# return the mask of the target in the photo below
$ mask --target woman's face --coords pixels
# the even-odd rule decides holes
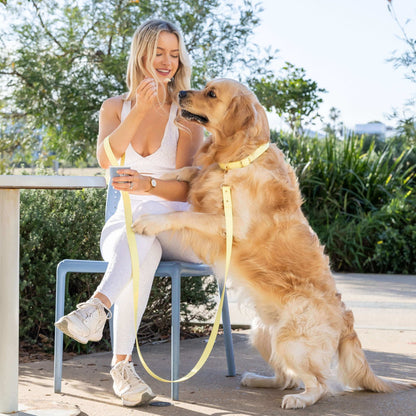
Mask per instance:
[[[153,68],[157,75],[159,82],[165,83],[173,77],[178,69],[179,63],[179,44],[177,36],[175,34],[163,31],[159,35],[157,46],[156,55],[152,63]]]

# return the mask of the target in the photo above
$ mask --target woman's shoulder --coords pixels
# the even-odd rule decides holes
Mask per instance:
[[[189,121],[183,118],[180,118],[180,122],[185,128],[189,133],[190,131],[192,136],[197,135],[203,134],[204,129],[203,128],[202,126],[194,122]]]
[[[122,107],[125,100],[125,94],[116,96],[108,98],[104,101],[101,108],[107,111],[113,111],[119,113],[121,112]]]

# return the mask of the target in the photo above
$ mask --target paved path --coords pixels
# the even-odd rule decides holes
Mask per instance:
[[[110,352],[79,357],[64,362],[63,394],[54,394],[52,384],[52,362],[48,361],[20,365],[19,401],[28,407],[77,406],[81,416],[165,415],[170,416],[243,416],[301,415],[314,416],[416,416],[416,390],[391,394],[378,394],[366,392],[345,393],[339,396],[325,398],[313,406],[303,410],[285,411],[279,408],[284,392],[266,389],[247,389],[239,386],[241,373],[246,370],[270,374],[268,367],[248,343],[248,331],[237,331],[233,334],[238,376],[233,378],[225,377],[224,347],[222,337],[218,339],[212,354],[204,368],[195,377],[180,386],[180,402],[174,402],[170,407],[123,408],[111,392],[111,379],[109,375]],[[353,309],[357,324],[357,330],[370,363],[377,374],[396,379],[416,379],[416,276],[404,276],[336,275],[337,284],[345,302]],[[143,346],[143,354],[151,368],[164,377],[169,377],[169,344]],[[203,339],[186,340],[181,343],[181,367],[185,373],[195,364],[205,344]],[[137,365],[137,370],[156,392],[160,401],[169,402],[169,385],[154,381]],[[247,319],[236,314],[233,306],[232,317],[236,320]],[[40,413],[20,412],[21,416]]]
[[[338,289],[341,294],[343,300],[354,313],[357,328],[403,329],[416,331],[416,276],[392,275],[343,274],[335,274]],[[231,320],[234,325],[250,325],[250,310],[244,306],[240,307],[237,303],[231,288],[229,295]]]

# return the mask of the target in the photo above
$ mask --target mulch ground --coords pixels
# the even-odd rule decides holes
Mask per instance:
[[[53,360],[53,352],[49,352],[45,351],[44,347],[35,344],[33,345],[26,342],[20,342],[19,349],[19,363],[25,363],[39,361],[49,360]]]
[[[19,363],[25,363],[49,360],[53,360],[53,347],[52,342],[48,340],[48,343],[32,344],[24,341],[20,341],[19,348]],[[189,339],[209,336],[212,329],[210,325],[196,325],[187,328],[181,332],[181,339]],[[169,336],[159,340],[153,339],[151,341],[143,342],[143,344],[155,342],[155,343],[164,342],[164,341],[168,342],[170,338]],[[64,360],[69,359],[79,354],[75,352],[64,352]],[[221,334],[224,332],[220,329],[218,333]],[[98,353],[99,348],[94,350]],[[106,346],[103,350],[107,351]]]

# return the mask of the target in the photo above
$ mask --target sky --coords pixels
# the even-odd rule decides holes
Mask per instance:
[[[416,96],[416,85],[405,78],[405,70],[395,69],[393,63],[386,60],[392,56],[394,50],[403,51],[406,45],[400,38],[401,34],[400,29],[387,9],[387,0],[260,0],[264,10],[261,14],[261,23],[254,33],[252,41],[260,45],[270,45],[274,49],[279,49],[275,66],[277,71],[287,61],[306,70],[306,76],[317,82],[319,87],[325,89],[329,92],[323,95],[324,102],[320,107],[320,112],[325,121],[329,120],[329,108],[336,107],[341,113],[341,119],[349,129],[356,125],[377,120],[389,125],[395,124],[386,117],[395,109],[402,109],[409,99]],[[396,14],[403,25],[407,19],[413,19],[405,26],[409,37],[416,37],[416,0],[392,0]],[[280,128],[281,124],[277,116],[268,118],[272,127]]]

